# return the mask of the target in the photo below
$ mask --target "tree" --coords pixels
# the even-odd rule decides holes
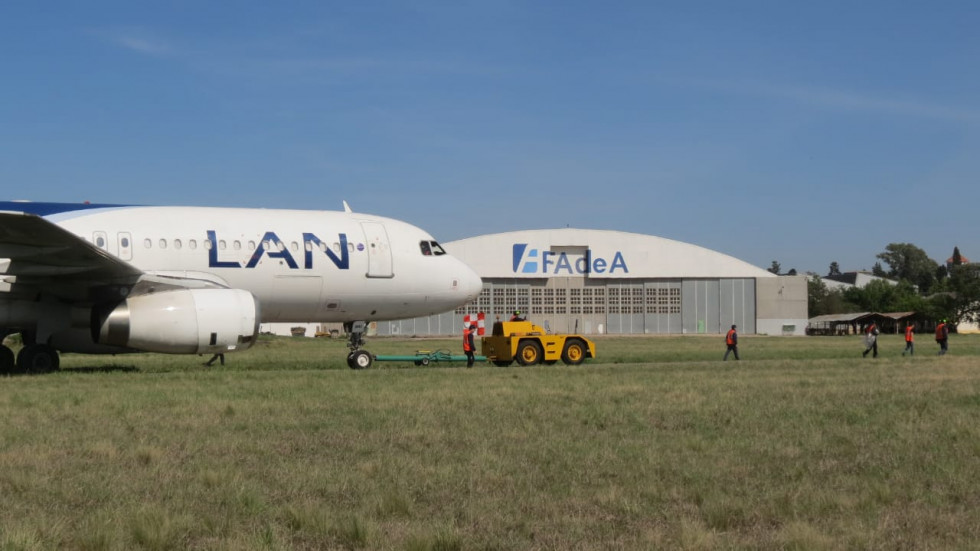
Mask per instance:
[[[887,263],[891,269],[886,273],[890,277],[906,280],[917,286],[922,293],[927,293],[936,281],[936,270],[939,264],[928,257],[925,251],[911,244],[905,243],[892,243],[887,246],[884,252],[878,254],[877,258]]]
[[[962,256],[957,246],[954,246],[952,257],[952,266],[958,266],[962,265]]]
[[[924,302],[910,282],[903,281],[896,285],[887,281],[875,280],[862,287],[854,287],[847,289],[844,293],[844,298],[858,307],[860,311],[878,312],[921,311]]]
[[[795,268],[791,268],[787,273],[787,275],[792,276],[796,276],[798,273],[796,269]]]
[[[980,321],[980,265],[968,264],[953,265],[950,271],[949,286],[951,299],[947,304],[953,310],[946,316],[957,323],[961,320],[974,321]]]
[[[768,271],[777,275],[780,273],[781,267],[780,263],[773,259],[771,267],[766,271]]]
[[[887,274],[883,268],[880,262],[876,262],[872,268],[872,274],[878,277],[887,277]]]
[[[841,275],[838,262],[832,261],[829,266],[829,270],[828,277],[837,276]]]

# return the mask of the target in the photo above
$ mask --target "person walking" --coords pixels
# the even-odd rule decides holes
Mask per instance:
[[[473,367],[475,360],[475,339],[474,335],[477,329],[477,324],[473,323],[463,331],[463,349],[467,359],[467,367],[469,368]]]
[[[727,361],[729,353],[734,353],[735,360],[740,360],[738,352],[737,343],[738,338],[736,329],[736,325],[733,324],[726,335],[726,341],[727,349],[723,359],[723,361]]]
[[[906,346],[901,355],[905,356],[907,352],[910,356],[914,356],[914,328],[911,321],[908,321],[905,330],[905,338]]]
[[[223,365],[225,364],[225,359],[223,353],[220,352],[213,355],[204,365],[209,367],[213,365],[216,360],[220,360],[220,364]]]
[[[875,323],[873,322],[865,329],[865,339],[867,348],[861,356],[866,357],[869,352],[873,351],[873,356],[875,359],[878,355],[877,338],[879,331]]]
[[[944,318],[936,327],[935,338],[936,342],[939,344],[940,348],[938,355],[943,355],[947,353],[948,349],[948,329],[947,322]]]

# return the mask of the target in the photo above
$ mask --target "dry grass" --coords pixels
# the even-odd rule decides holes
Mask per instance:
[[[881,359],[862,359],[857,339],[745,337],[741,362],[720,362],[725,347],[717,337],[604,338],[599,341],[599,360],[580,367],[491,368],[465,369],[388,364],[366,371],[343,370],[343,343],[273,339],[253,351],[231,356],[224,368],[203,368],[197,358],[144,355],[113,358],[66,357],[61,374],[0,378],[0,549],[616,549],[661,548],[707,549],[970,548],[980,539],[980,436],[976,421],[980,406],[980,337],[954,336],[949,357],[936,358],[926,340],[916,358],[901,358],[899,337],[883,337]],[[457,345],[456,341],[380,340],[370,344],[378,353]]]

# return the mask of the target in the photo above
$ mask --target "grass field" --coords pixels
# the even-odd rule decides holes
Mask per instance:
[[[883,334],[879,359],[862,358],[860,337],[787,338],[742,336],[740,362],[722,362],[723,337],[608,337],[597,339],[599,358],[582,366],[488,367],[378,363],[368,371],[348,370],[343,341],[267,337],[245,354],[228,355],[225,367],[202,367],[203,357],[140,355],[109,357],[64,355],[59,374],[0,377],[0,549],[396,549],[400,550],[649,549],[973,549],[980,541],[980,336],[951,335],[949,356],[939,357],[929,335],[920,335],[915,358],[901,357],[902,338]],[[458,340],[373,339],[367,347],[378,355],[448,348],[459,354]]]

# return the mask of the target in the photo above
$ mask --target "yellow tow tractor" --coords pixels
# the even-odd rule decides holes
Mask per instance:
[[[575,334],[548,334],[539,326],[527,321],[494,322],[491,336],[482,337],[482,354],[498,366],[508,366],[515,360],[521,365],[534,365],[540,363],[553,364],[560,360],[569,365],[579,365],[587,358],[595,358],[595,344],[581,335]]]

